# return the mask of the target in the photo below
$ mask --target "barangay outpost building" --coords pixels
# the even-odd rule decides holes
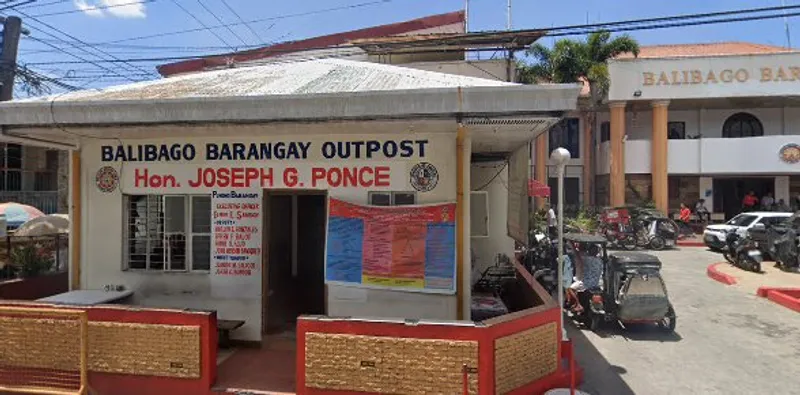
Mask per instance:
[[[2,138],[71,151],[71,289],[76,290],[124,289],[131,291],[132,307],[88,307],[88,385],[113,394],[205,393],[243,387],[233,377],[247,366],[257,366],[246,350],[234,352],[217,370],[216,329],[220,322],[244,321],[230,336],[236,341],[258,343],[269,353],[271,341],[290,338],[297,362],[287,368],[285,352],[258,373],[263,378],[289,368],[298,393],[325,393],[330,390],[381,393],[461,392],[464,376],[471,393],[536,393],[566,382],[557,306],[530,277],[518,272],[515,289],[524,303],[508,308],[516,312],[479,324],[471,321],[472,240],[485,239],[513,250],[513,238],[527,237],[529,142],[576,108],[579,85],[530,86],[350,60],[326,59],[272,64],[182,75],[162,80],[1,104]],[[139,325],[131,340],[115,342],[114,354],[101,348],[103,336],[120,325]],[[498,161],[508,161],[502,193],[470,192],[495,178]],[[502,219],[488,217],[489,203],[505,208]],[[167,356],[166,339],[186,346]],[[52,342],[40,338],[42,351]]]

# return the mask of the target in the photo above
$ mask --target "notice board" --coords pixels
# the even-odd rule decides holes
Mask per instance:
[[[455,203],[418,206],[397,206],[391,207],[358,205],[330,198],[326,258],[326,281],[334,283],[355,284],[368,287],[389,288],[411,291],[443,293],[454,293],[456,280]]]
[[[211,295],[215,297],[226,298],[240,298],[244,295],[251,297],[259,297],[261,293],[262,239],[262,195],[260,190],[239,192],[229,191],[212,191],[212,248],[210,274]]]

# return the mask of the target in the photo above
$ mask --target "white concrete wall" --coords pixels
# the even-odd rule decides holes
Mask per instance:
[[[800,129],[794,126],[800,123],[800,108],[743,108],[741,109],[718,109],[678,110],[669,112],[669,121],[685,122],[686,136],[703,136],[699,139],[669,140],[668,155],[668,170],[670,174],[791,174],[800,172],[796,166],[782,162],[779,158],[779,151],[785,144],[798,143]],[[651,172],[651,153],[652,115],[651,111],[630,111],[626,113],[625,171],[630,174],[646,174]],[[742,138],[722,138],[722,129],[725,121],[732,115],[739,112],[746,112],[755,116],[761,121],[764,131],[764,137]],[[598,174],[608,174],[609,170],[608,154],[609,148],[608,142],[602,142],[597,157]],[[601,120],[607,119],[607,114],[601,114]]]
[[[123,194],[208,194],[213,188],[191,188],[180,178],[189,179],[200,166],[231,166],[231,162],[210,164],[204,161],[205,143],[292,141],[309,141],[313,144],[306,161],[235,162],[235,166],[276,167],[276,178],[286,165],[308,170],[311,165],[326,166],[384,165],[392,167],[391,186],[387,188],[336,188],[328,190],[330,196],[356,203],[366,203],[369,190],[415,191],[409,184],[409,171],[414,164],[425,161],[435,164],[439,174],[438,184],[431,192],[417,192],[418,204],[451,202],[456,200],[455,159],[455,129],[441,133],[422,133],[354,135],[328,135],[236,136],[237,126],[230,126],[224,138],[215,137],[167,138],[143,140],[124,140],[123,144],[158,144],[193,143],[197,148],[197,158],[191,162],[148,163],[136,162],[118,163],[101,161],[101,145],[118,145],[116,140],[82,140],[82,162],[83,206],[81,270],[82,286],[86,289],[102,289],[105,284],[119,284],[135,291],[135,303],[147,306],[217,310],[220,319],[244,319],[248,323],[233,336],[247,340],[259,340],[261,324],[261,295],[242,295],[232,298],[211,298],[208,273],[166,273],[125,270],[123,262]],[[457,316],[455,295],[431,294],[348,287],[329,285],[327,314],[342,316],[382,316],[439,319],[453,319]],[[371,160],[338,162],[325,160],[318,151],[323,141],[398,140],[425,139],[429,141],[424,158],[393,159],[377,158]],[[155,173],[176,175],[182,185],[166,190],[134,186],[133,176],[137,167]],[[96,185],[95,175],[102,166],[112,166],[120,173],[121,187],[110,193],[101,192]],[[163,136],[170,136],[170,130],[165,126]]]
[[[744,97],[789,96],[796,95],[797,81],[800,77],[800,70],[796,67],[800,62],[800,53],[786,53],[731,56],[717,56],[658,59],[628,59],[609,62],[609,71],[611,82],[609,96],[609,100],[700,99],[715,97]]]
[[[419,62],[396,64],[399,66],[442,73],[488,79],[502,81],[509,81],[508,68],[507,61],[500,59],[495,60],[470,60],[448,61],[437,61]],[[511,77],[511,81],[516,81],[516,67],[512,64]]]
[[[497,163],[472,163],[470,182],[473,188],[485,187],[479,190],[488,192],[489,207],[488,223],[489,237],[471,237],[472,249],[476,258],[475,265],[471,271],[480,273],[487,267],[492,265],[495,261],[496,254],[501,253],[513,258],[515,244],[514,240],[507,235],[508,177],[508,169],[503,166],[502,162]],[[499,171],[499,175],[489,184],[489,182]]]

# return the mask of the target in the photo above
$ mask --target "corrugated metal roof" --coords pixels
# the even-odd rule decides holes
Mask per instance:
[[[144,100],[200,97],[221,97],[342,93],[402,90],[406,89],[517,85],[493,80],[447,74],[388,65],[339,59],[322,59],[302,62],[277,63],[260,66],[230,69],[193,74],[96,90],[79,91],[55,97],[58,102],[73,101]],[[22,101],[39,101],[52,100],[54,96],[21,100]]]
[[[792,49],[770,45],[747,42],[718,42],[714,43],[673,44],[663,45],[641,46],[638,58],[642,59],[657,58],[688,57],[719,56],[726,55],[741,55],[764,54],[792,52]],[[626,53],[616,57],[619,59],[632,59],[634,54]]]

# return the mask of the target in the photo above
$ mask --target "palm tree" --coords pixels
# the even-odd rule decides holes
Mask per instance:
[[[636,40],[627,35],[618,36],[612,39],[610,32],[604,31],[589,34],[585,40],[560,39],[550,48],[538,43],[533,44],[526,53],[534,59],[534,63],[522,66],[520,74],[520,82],[533,84],[538,83],[585,83],[589,85],[590,92],[588,105],[587,122],[590,126],[589,131],[588,141],[594,141],[593,134],[596,129],[597,110],[608,93],[609,79],[607,61],[625,53],[631,53],[637,57],[639,53],[639,46]],[[593,150],[589,148],[589,158],[585,158],[592,168],[591,174],[595,175],[594,168],[594,162],[591,157]]]

